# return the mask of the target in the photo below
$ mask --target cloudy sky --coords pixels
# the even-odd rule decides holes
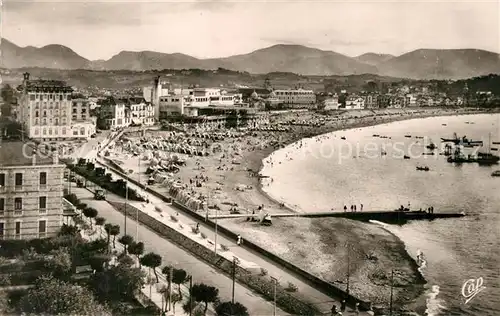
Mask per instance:
[[[499,0],[479,1],[429,1],[421,0],[405,1],[372,0],[356,1],[300,1],[296,0],[276,1],[222,1],[172,0],[168,1],[150,0],[88,0],[84,1],[68,0],[3,0],[2,25],[2,36],[20,46],[56,44],[66,45],[87,59],[107,59],[123,50],[135,51],[148,50],[170,53],[179,52],[202,58],[219,57],[245,53],[276,44],[299,44],[354,56],[367,52],[399,54],[419,48],[476,48],[500,52]]]

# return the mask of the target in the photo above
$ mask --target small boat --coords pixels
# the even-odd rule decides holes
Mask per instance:
[[[498,148],[492,148],[489,150],[494,151],[498,151]]]
[[[500,170],[498,170],[494,171],[491,175],[491,176],[496,177],[500,177]]]
[[[342,140],[346,140],[346,137],[342,136],[341,138]]]
[[[406,155],[405,154],[403,158],[406,159],[410,159],[410,156]]]
[[[414,138],[420,139],[424,139],[424,137],[422,136],[417,136]]]
[[[442,126],[447,126],[447,124],[443,123]]]
[[[428,171],[430,170],[429,167],[425,166],[425,167],[418,166],[417,165],[416,170],[421,171]]]
[[[500,145],[500,142],[499,141],[495,141],[491,143],[495,145]]]
[[[409,135],[405,135],[406,138],[411,138],[413,136]]]
[[[435,155],[435,153],[433,152],[424,152],[423,155]]]
[[[385,151],[381,151],[381,155],[383,156],[387,155],[387,152]]]
[[[381,136],[377,134],[373,134],[373,137],[379,137]]]

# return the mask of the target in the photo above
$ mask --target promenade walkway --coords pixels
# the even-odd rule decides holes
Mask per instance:
[[[145,244],[146,252],[152,251],[162,256],[162,266],[171,265],[175,267],[185,269],[193,278],[193,284],[198,283],[203,283],[214,286],[219,289],[219,294],[222,301],[227,301],[231,300],[232,287],[232,280],[228,277],[184,250],[179,248],[170,242],[143,225],[137,225],[136,221],[132,218],[127,218],[127,234],[131,235],[135,240],[141,241]],[[116,210],[106,201],[98,201],[93,199],[93,194],[86,189],[73,187],[72,192],[76,194],[82,202],[98,210],[100,216],[104,217],[108,223],[118,224],[121,228],[120,236],[124,234],[124,218],[123,214]],[[250,315],[272,315],[274,307],[272,303],[266,300],[240,284],[236,283],[235,290],[235,301],[240,302],[248,308]],[[124,202],[124,199],[108,193],[107,199],[111,202]],[[289,315],[283,311],[279,309],[277,311],[278,315]],[[177,316],[182,309],[180,305],[176,307]],[[160,295],[155,302],[162,299]],[[156,292],[153,287],[152,294]],[[149,290],[147,290],[147,294],[149,297]]]

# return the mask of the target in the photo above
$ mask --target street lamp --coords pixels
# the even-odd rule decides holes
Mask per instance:
[[[390,296],[389,311],[389,315],[392,316],[393,306],[393,296],[394,278],[394,271],[395,270],[391,269],[391,279]]]
[[[277,284],[277,279],[273,277],[270,278],[273,280],[273,292],[274,302],[273,306],[274,304],[273,316],[276,316],[276,311],[277,307],[276,306],[277,296],[276,292]]]
[[[235,299],[234,301],[235,295],[235,285],[236,267],[237,263],[239,263],[239,261],[237,257],[233,256],[232,276],[232,303],[234,306]]]

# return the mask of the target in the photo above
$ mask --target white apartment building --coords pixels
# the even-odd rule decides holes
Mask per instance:
[[[217,108],[234,107],[242,104],[242,94],[231,94],[217,88],[194,88],[196,89],[179,90],[173,90],[180,93],[166,96],[161,96],[159,99],[159,106],[160,118],[165,118],[174,115],[198,116],[198,109],[208,108],[210,107]],[[188,91],[190,95],[186,95]]]
[[[45,141],[53,141],[89,138],[95,131],[95,123],[92,128],[93,121],[90,117],[90,108],[87,103],[80,101],[75,107],[72,98],[73,89],[66,85],[64,81],[48,80],[30,80],[30,74],[25,72],[23,83],[17,89],[21,92],[20,101],[20,107],[18,119],[23,126],[29,138]]]
[[[340,105],[338,101],[338,95],[336,94],[324,100],[324,110],[334,110],[338,109]]]
[[[119,99],[109,98],[106,105],[101,106],[101,119],[104,119],[106,127],[110,129],[118,129],[133,125],[144,125],[149,126],[154,125],[155,120],[154,113],[154,108],[152,104],[148,103],[141,97],[132,97],[130,98],[123,98]]]
[[[365,107],[365,100],[363,97],[359,97],[351,96],[353,97],[348,97],[346,100],[346,109],[364,109]]]
[[[286,90],[273,90],[276,96],[282,103],[287,104],[312,104],[316,103],[316,96],[313,90],[295,89],[290,89]]]
[[[62,204],[63,192],[63,176],[65,165],[60,163],[56,155],[51,156],[47,153],[41,153],[33,148],[33,144],[18,142],[2,142],[0,154],[0,239],[26,239],[52,237],[56,236],[62,226],[64,213]]]

